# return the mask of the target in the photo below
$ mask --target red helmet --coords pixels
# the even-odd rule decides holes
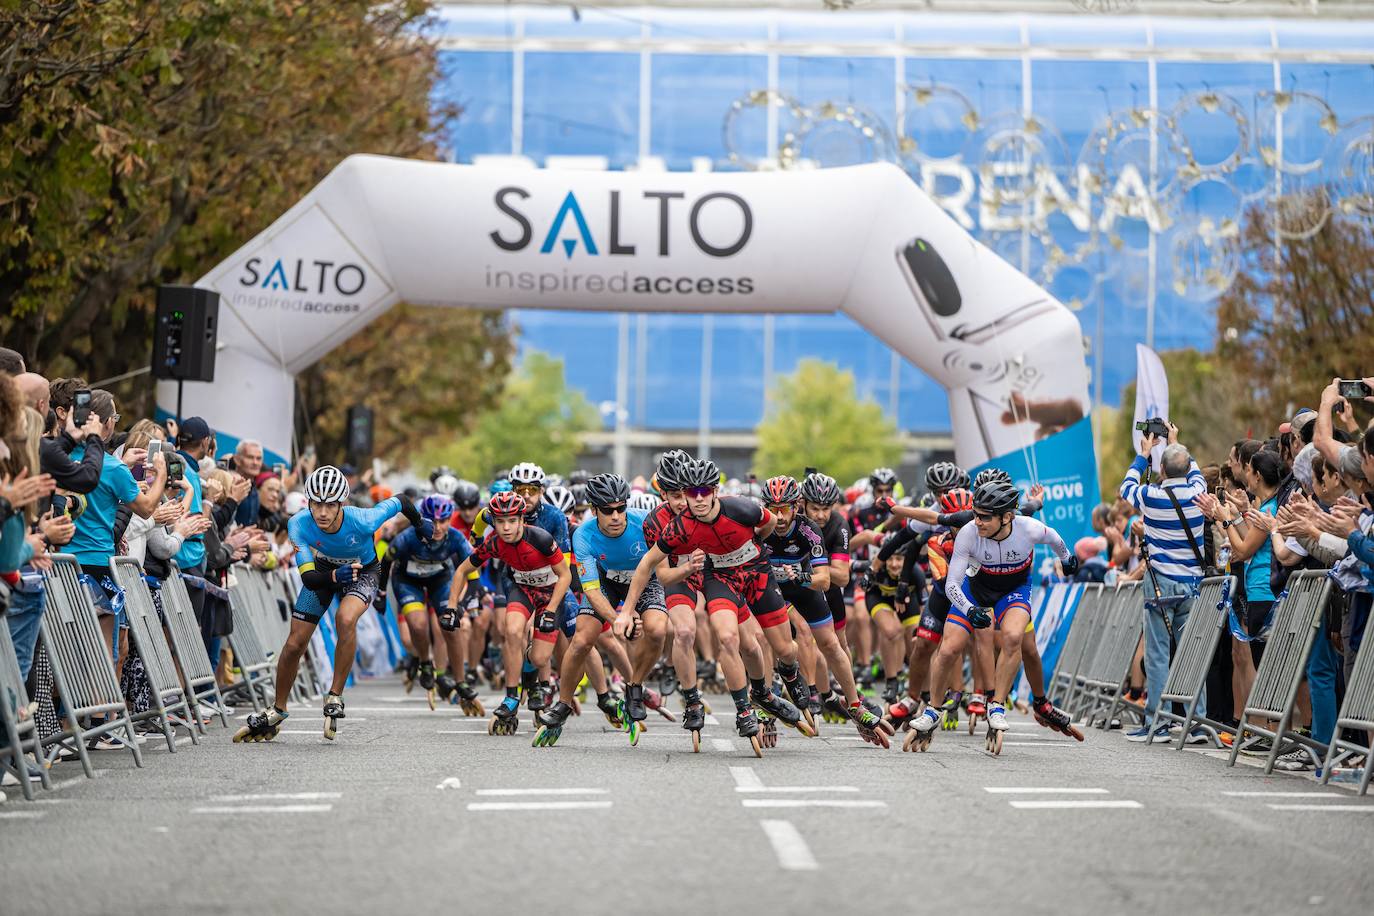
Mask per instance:
[[[524,499],[512,491],[504,491],[492,495],[488,504],[488,508],[492,517],[511,517],[524,516],[526,509]]]
[[[940,498],[940,505],[944,513],[953,513],[973,509],[973,496],[969,490],[962,488],[957,488],[944,493]]]
[[[789,476],[777,476],[768,479],[764,486],[764,501],[769,504],[776,505],[789,505],[800,501],[801,497],[800,487],[795,479]]]

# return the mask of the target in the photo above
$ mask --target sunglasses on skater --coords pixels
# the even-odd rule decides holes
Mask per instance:
[[[995,519],[998,517],[996,514],[983,512],[975,510],[974,514],[977,519],[985,521]]]
[[[627,509],[627,504],[621,504],[596,508],[597,513],[603,515],[613,515],[626,513]]]
[[[707,486],[705,487],[696,487],[688,488],[685,492],[689,497],[704,498],[715,493],[716,489],[714,486]]]
[[[532,485],[522,485],[513,488],[514,492],[522,497],[531,496],[537,496],[541,494],[542,488]]]

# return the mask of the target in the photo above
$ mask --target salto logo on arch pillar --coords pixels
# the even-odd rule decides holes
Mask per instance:
[[[284,320],[291,316],[352,315],[367,311],[390,296],[393,289],[377,268],[352,244],[318,204],[309,207],[258,244],[244,249],[208,281],[243,318],[255,311],[272,311]]]

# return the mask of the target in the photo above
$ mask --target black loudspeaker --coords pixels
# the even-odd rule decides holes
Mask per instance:
[[[358,467],[362,467],[370,461],[373,453],[373,411],[365,405],[355,405],[349,408],[347,418],[347,451],[351,463]]]
[[[154,378],[210,382],[214,379],[219,303],[219,294],[213,291],[187,286],[160,286],[158,290],[151,371]]]

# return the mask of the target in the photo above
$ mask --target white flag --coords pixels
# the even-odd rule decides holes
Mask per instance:
[[[1152,350],[1142,344],[1136,344],[1137,364],[1135,422],[1139,423],[1151,418],[1169,419],[1169,393],[1167,375],[1159,356]],[[1142,438],[1142,433],[1133,427],[1133,444],[1137,452]],[[1156,467],[1163,448],[1163,443],[1153,450],[1152,460]]]

